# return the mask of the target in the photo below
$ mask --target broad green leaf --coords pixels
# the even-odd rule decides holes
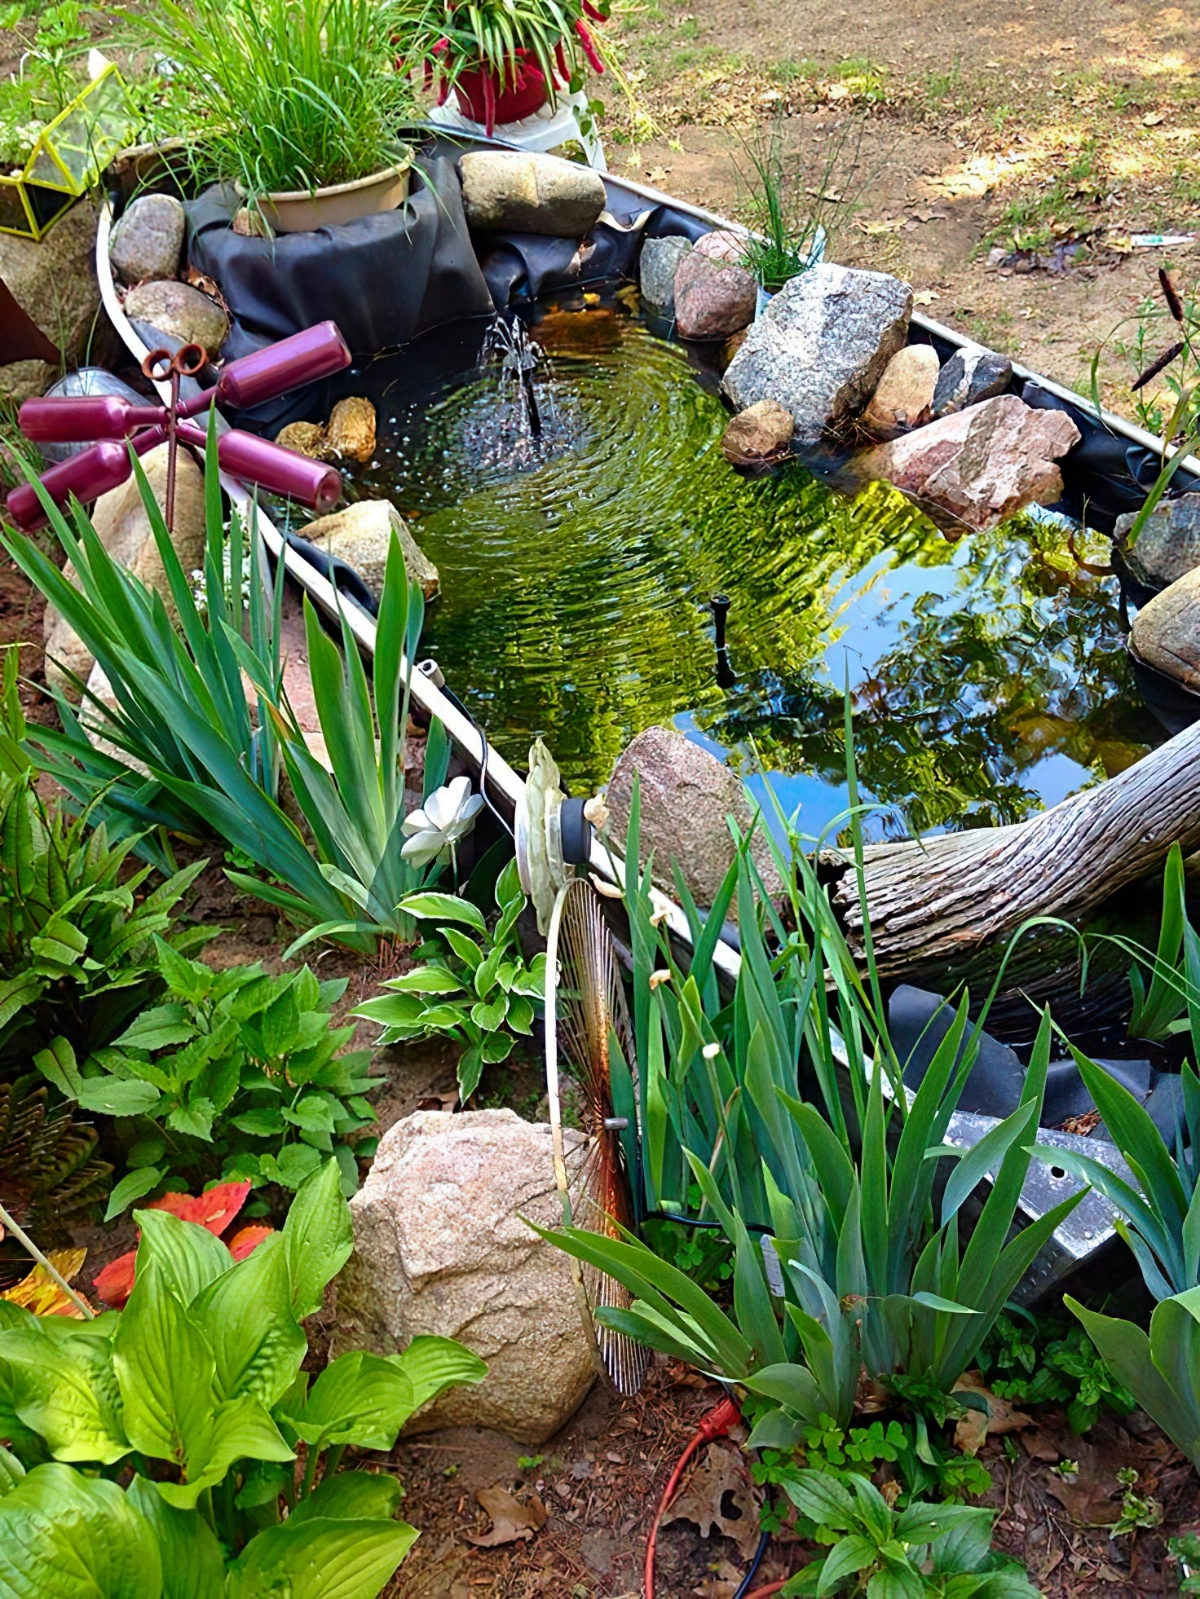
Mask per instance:
[[[114,1040],[115,1045],[125,1048],[145,1050],[149,1052],[186,1043],[196,1035],[197,1027],[183,1004],[169,1003],[143,1011],[125,1031]]]
[[[418,994],[444,994],[462,992],[466,985],[448,967],[434,962],[421,966],[415,967],[396,978],[389,980],[386,986],[391,992]],[[376,1013],[376,1019],[385,1019]]]
[[[7,1384],[14,1413],[26,1428],[42,1437],[55,1458],[66,1461],[114,1463],[129,1453],[130,1445],[121,1417],[121,1400],[113,1368],[113,1352],[108,1338],[75,1333],[73,1326],[53,1336],[32,1318],[23,1326],[0,1333],[0,1368],[7,1367]]]
[[[206,1228],[178,1217],[166,1210],[136,1210],[133,1217],[142,1231],[137,1253],[137,1277],[139,1281],[147,1264],[154,1262],[161,1271],[164,1281],[186,1307],[207,1286],[232,1268],[233,1262],[227,1246]]]
[[[251,1540],[230,1572],[228,1599],[330,1599],[375,1599],[392,1576],[418,1535],[415,1529],[402,1522],[373,1519],[351,1520],[317,1517],[266,1529]]]
[[[159,1184],[164,1174],[161,1168],[151,1165],[130,1171],[115,1185],[110,1194],[104,1220],[108,1221],[119,1215],[134,1201],[143,1197]]]
[[[6,1599],[162,1599],[162,1568],[159,1547],[152,1528],[124,1493],[113,1482],[87,1477],[58,1462],[36,1466],[14,1489],[0,1499],[0,1594]]]
[[[192,1314],[207,1339],[215,1358],[215,1392],[221,1401],[252,1393],[269,1410],[289,1387],[307,1351],[307,1341],[291,1310],[291,1287],[284,1238],[278,1234],[265,1240],[245,1259],[208,1286],[192,1303]]]
[[[403,1492],[400,1482],[385,1471],[349,1470],[326,1475],[316,1489],[297,1503],[288,1518],[289,1525],[316,1518],[355,1519],[390,1519],[398,1508]]]
[[[126,1491],[126,1498],[144,1518],[153,1530],[161,1558],[162,1572],[162,1599],[225,1599],[225,1560],[215,1534],[198,1510],[181,1510],[165,1502],[152,1481],[138,1475]]]
[[[323,1449],[331,1445],[352,1444],[362,1448],[385,1450],[391,1448],[400,1429],[415,1408],[413,1385],[406,1373],[393,1361],[354,1350],[331,1361],[315,1380],[302,1409],[293,1409],[287,1399],[279,1404],[279,1414],[305,1442]]]
[[[124,1405],[124,1425],[132,1445],[144,1454],[184,1467],[188,1459],[188,1443],[208,1427],[216,1401],[213,1387],[215,1364],[212,1351],[201,1329],[172,1290],[165,1268],[152,1256],[144,1258],[140,1249],[137,1276],[130,1300],[121,1314],[114,1343],[114,1363]],[[142,1212],[141,1216],[165,1214]]]
[[[159,1492],[168,1503],[182,1509],[193,1508],[205,1490],[222,1482],[231,1467],[239,1460],[282,1462],[295,1458],[278,1429],[259,1401],[250,1394],[215,1405],[208,1403],[195,1429],[185,1436],[186,1451],[183,1466],[185,1481],[179,1484],[165,1482],[159,1483]]]
[[[803,1365],[788,1363],[763,1367],[745,1379],[743,1384],[753,1392],[775,1400],[807,1420],[815,1423],[822,1409],[820,1389],[812,1373]]]
[[[469,901],[439,892],[421,892],[405,896],[399,903],[400,911],[418,918],[462,923],[473,928],[480,934],[486,934],[486,923],[480,909]]]
[[[326,1286],[341,1269],[354,1247],[349,1208],[341,1192],[340,1177],[336,1161],[330,1159],[301,1183],[287,1216],[283,1234],[291,1285],[291,1300],[294,1315],[299,1322],[320,1308]]]
[[[0,1444],[0,1498],[12,1490],[26,1475],[25,1469],[20,1460],[5,1447]]]
[[[785,1492],[802,1514],[818,1524],[836,1531],[845,1529],[852,1525],[858,1514],[855,1500],[849,1491],[837,1480],[816,1470],[801,1469],[791,1478],[785,1479],[782,1484]]]
[[[404,1371],[412,1385],[414,1410],[418,1409],[447,1387],[479,1384],[487,1374],[487,1365],[483,1360],[455,1340],[433,1336],[417,1336],[402,1354],[385,1357]]]
[[[871,1541],[859,1534],[850,1534],[840,1539],[827,1554],[821,1568],[820,1580],[816,1590],[818,1598],[835,1593],[847,1578],[868,1567],[877,1559],[877,1548]]]
[[[77,1098],[81,1108],[87,1111],[117,1117],[132,1117],[152,1112],[161,1099],[160,1089],[147,1081],[125,1080],[106,1075],[102,1077],[82,1079]]]
[[[1153,1360],[1150,1337],[1134,1323],[1088,1310],[1068,1295],[1064,1295],[1064,1304],[1082,1323],[1095,1348],[1121,1384],[1131,1392],[1142,1407],[1194,1464],[1200,1464],[1200,1442],[1194,1422],[1195,1404],[1190,1395],[1178,1394]]]
[[[903,1512],[894,1529],[894,1536],[909,1545],[930,1544],[957,1526],[972,1525],[990,1528],[994,1513],[985,1508],[961,1505],[916,1503]]]

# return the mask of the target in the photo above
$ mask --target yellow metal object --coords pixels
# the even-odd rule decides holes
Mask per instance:
[[[40,240],[71,203],[98,182],[101,172],[129,139],[131,114],[125,86],[117,67],[109,65],[42,131],[24,167],[14,173],[0,174],[0,232]]]

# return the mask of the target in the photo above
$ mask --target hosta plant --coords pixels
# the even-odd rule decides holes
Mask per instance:
[[[156,948],[165,993],[159,1003],[141,1012],[111,1044],[79,1062],[60,1039],[36,1057],[36,1065],[66,1097],[93,1099],[122,1092],[130,1102],[124,1113],[133,1119],[127,1161],[130,1168],[115,1189],[107,1213],[111,1217],[158,1188],[171,1175],[273,1182],[294,1190],[328,1153],[336,1155],[347,1194],[358,1186],[357,1158],[349,1142],[375,1119],[367,1097],[380,1081],[370,1076],[370,1053],[345,1050],[354,1028],[333,1026],[332,1009],[346,988],[346,978],[320,982],[308,967],[271,978],[258,963],[217,970],[182,957],[159,939]]]
[[[991,1531],[996,1512],[983,1508],[915,1502],[902,1511],[893,1510],[876,1487],[864,1477],[855,1477],[849,1487],[819,1470],[801,1470],[782,1486],[827,1553],[804,1568],[781,1588],[784,1599],[802,1596],[865,1595],[872,1599],[918,1599],[925,1595],[947,1599],[1035,1599],[1038,1591],[1028,1580],[1021,1565],[991,1551]]]
[[[518,1036],[530,1035],[545,991],[545,954],[538,954],[527,966],[517,942],[516,923],[526,902],[519,883],[515,861],[510,861],[497,880],[495,896],[500,916],[490,929],[480,909],[469,900],[429,891],[402,899],[400,909],[430,927],[430,937],[418,953],[426,957],[420,964],[383,985],[388,992],[365,1002],[352,1014],[382,1023],[384,1044],[440,1033],[464,1044],[458,1067],[460,1097],[465,1101],[476,1091],[484,1065],[507,1060]]]
[[[0,1301],[0,1477],[0,1593],[74,1599],[85,1591],[114,1599],[261,1599],[271,1594],[318,1599],[376,1599],[417,1534],[394,1517],[401,1487],[391,1476],[341,1468],[346,1448],[388,1449],[412,1412],[447,1385],[481,1380],[484,1364],[452,1340],[416,1338],[402,1356],[344,1353],[310,1382],[303,1319],[319,1307],[325,1287],[350,1253],[351,1225],[333,1161],[302,1185],[284,1228],[238,1264],[211,1232],[164,1211],[142,1211],[137,1280],[125,1309],[84,1322],[36,1316]]]

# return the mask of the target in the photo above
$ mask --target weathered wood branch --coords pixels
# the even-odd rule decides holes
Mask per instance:
[[[971,830],[900,843],[866,847],[864,854],[866,894],[879,969],[889,974],[965,959],[991,943],[1001,944],[1028,918],[1044,915],[1080,918],[1118,889],[1160,867],[1172,843],[1179,841],[1186,853],[1200,845],[1200,721],[1116,776],[1077,794],[1021,824]],[[853,863],[842,860],[832,898],[856,954],[863,955],[862,915]]]

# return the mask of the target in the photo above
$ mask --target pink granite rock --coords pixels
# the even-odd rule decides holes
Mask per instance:
[[[1065,412],[1030,408],[1016,396],[1002,394],[859,454],[851,464],[859,480],[887,479],[915,500],[940,524],[953,531],[992,529],[1030,503],[1051,504],[1061,496],[1063,484],[1057,461],[1081,438],[1078,429]]]
[[[875,391],[863,414],[863,426],[880,440],[890,440],[930,420],[934,391],[940,368],[937,352],[931,345],[911,344],[904,347],[891,358]]]
[[[723,338],[747,326],[754,316],[756,300],[755,281],[742,263],[746,240],[734,232],[718,230],[701,237],[693,249],[680,259],[675,276],[675,314],[677,331],[683,338],[703,340]]]

